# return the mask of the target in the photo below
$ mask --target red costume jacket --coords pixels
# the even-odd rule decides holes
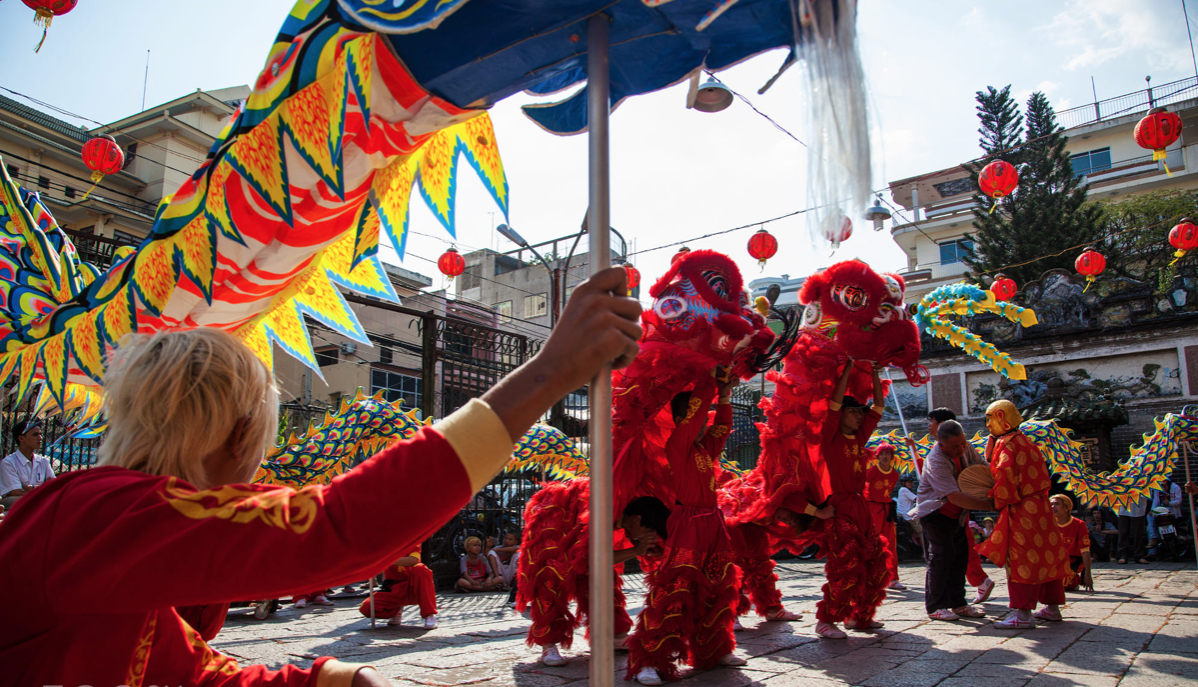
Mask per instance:
[[[236,484],[200,491],[173,477],[154,476],[117,467],[99,467],[63,476],[23,498],[0,527],[0,586],[26,591],[7,600],[6,617],[19,620],[0,623],[0,660],[6,684],[31,685],[308,685],[349,684],[354,668],[321,658],[309,670],[288,666],[277,672],[258,666],[239,667],[234,660],[211,650],[171,607],[279,597],[294,589],[323,587],[365,579],[416,546],[450,518],[510,459],[512,441],[503,424],[484,402],[474,401],[434,428],[425,427],[411,440],[397,443],[327,485],[295,490],[286,487]]]
[[[1050,507],[1048,494],[1051,483],[1050,472],[1042,455],[1034,443],[1020,431],[1016,430],[998,437],[991,437],[988,445],[987,456],[996,485],[989,492],[1000,515],[992,535],[976,550],[999,567],[1009,566],[1008,582],[1035,585],[1065,578],[1069,570],[1069,557]]]
[[[893,491],[899,479],[899,472],[893,468],[888,472],[882,472],[878,466],[874,465],[867,469],[864,497],[869,502],[889,505],[893,500]]]

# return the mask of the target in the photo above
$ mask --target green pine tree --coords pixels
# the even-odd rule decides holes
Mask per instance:
[[[1009,96],[1010,85],[999,92],[991,88],[977,94],[979,116],[982,123],[980,144],[987,156],[980,162],[969,166],[975,182],[983,166],[996,159],[1003,159],[1018,167],[1020,177],[1016,191],[1001,200],[997,209],[992,213],[993,200],[980,194],[974,196],[979,205],[974,209],[976,233],[968,237],[975,241],[974,255],[965,257],[965,263],[978,275],[986,274],[990,277],[1000,271],[1013,279],[1021,287],[1053,268],[1072,270],[1074,261],[1082,249],[1062,250],[1072,246],[1095,241],[1099,236],[1101,209],[1086,203],[1086,191],[1081,178],[1074,175],[1066,146],[1067,140],[1046,97],[1038,91],[1030,97],[1026,107],[1026,131],[1022,145],[1017,144],[1024,120]]]

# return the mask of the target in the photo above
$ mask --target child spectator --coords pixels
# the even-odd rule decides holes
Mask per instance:
[[[381,592],[374,594],[374,613],[377,618],[388,618],[388,626],[398,626],[402,624],[401,618],[404,605],[419,605],[421,615],[426,629],[435,629],[437,625],[437,610],[433,572],[422,564],[419,546],[415,551],[397,560],[395,564],[385,569]],[[366,599],[359,608],[360,612],[368,618],[371,614],[371,599]]]
[[[1072,516],[1072,499],[1062,494],[1050,496],[1051,507],[1060,531],[1066,549],[1070,558],[1071,571],[1064,580],[1065,591],[1074,591],[1081,587],[1093,592],[1091,568],[1090,541],[1086,525]]]
[[[982,537],[982,541],[989,538],[993,532],[995,524],[994,517],[985,517],[982,521],[982,528],[983,532]]]
[[[482,554],[482,542],[477,536],[470,536],[464,542],[465,554],[461,557],[460,572],[461,578],[454,584],[457,590],[464,593],[475,591],[495,591],[502,582],[502,578],[495,576],[489,569],[486,561]]]
[[[493,548],[487,553],[487,558],[492,574],[502,579],[504,589],[512,586],[517,573],[520,546],[519,533],[514,531],[504,532],[502,546]]]

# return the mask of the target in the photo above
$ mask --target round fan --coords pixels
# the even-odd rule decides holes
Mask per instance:
[[[984,500],[989,499],[989,490],[994,487],[995,481],[989,467],[985,465],[972,465],[962,470],[957,480],[960,491],[969,496]]]

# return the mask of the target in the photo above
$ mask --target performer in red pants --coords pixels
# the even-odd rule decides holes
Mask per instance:
[[[381,591],[373,595],[374,617],[388,619],[388,625],[395,626],[403,625],[401,618],[404,605],[419,605],[424,628],[434,630],[437,626],[437,610],[434,579],[432,571],[422,564],[420,548],[418,545],[414,551],[399,559],[384,572],[384,580]],[[364,616],[371,617],[371,599],[367,598],[361,605],[359,610]]]
[[[587,623],[589,639],[589,533],[590,483],[586,477],[569,481],[550,483],[531,498],[525,508],[518,572],[516,610],[532,620],[526,640],[529,646],[542,646],[541,662],[549,667],[566,664],[557,647],[571,647],[575,629]],[[639,497],[631,501],[613,527],[616,540],[623,543],[631,542],[633,546],[619,546],[614,552],[614,619],[617,648],[626,648],[627,634],[634,624],[625,608],[622,580],[623,563],[637,556],[660,554],[659,538],[665,540],[670,510],[659,500],[652,497]],[[577,610],[571,613],[570,602],[577,602]]]
[[[869,508],[864,498],[867,455],[866,443],[882,416],[884,393],[877,367],[872,370],[874,393],[873,406],[868,409],[857,400],[845,395],[853,361],[848,361],[830,400],[819,447],[830,477],[831,494],[827,503],[835,509],[833,517],[815,524],[823,530],[822,550],[828,555],[825,570],[827,582],[823,587],[823,599],[817,606],[816,633],[825,638],[842,639],[848,636],[835,625],[844,620],[846,628],[862,630],[881,627],[874,614],[884,599],[890,578],[890,553],[873,523]]]
[[[711,425],[707,427],[707,411],[716,387],[714,379],[700,380],[693,391],[679,394],[670,405],[676,425],[665,448],[675,483],[677,504],[670,511],[667,559],[646,576],[648,592],[633,635],[629,639],[629,661],[626,677],[647,685],[662,685],[662,678],[673,680],[679,677],[676,661],[683,660],[702,671],[720,665],[744,665],[746,661],[732,653],[736,645],[733,630],[739,595],[735,556],[722,512],[717,505],[718,462],[731,427],[732,415],[729,393],[738,381],[735,377],[719,386],[719,401]]]
[[[770,621],[791,621],[800,620],[802,616],[787,610],[782,603],[782,594],[777,588],[778,575],[774,572],[775,562],[770,556],[770,544],[768,530],[760,525],[748,523],[728,527],[736,555],[736,564],[741,573],[737,616],[747,615],[755,607],[757,615]],[[782,519],[789,515],[792,520],[786,524],[793,526],[794,513],[780,508],[777,518]],[[736,622],[733,629],[744,629]]]
[[[889,588],[901,590],[906,588],[898,579],[897,536],[895,518],[895,502],[892,495],[900,474],[892,468],[895,446],[884,442],[875,449],[877,463],[866,470],[864,498],[868,503],[873,524],[884,540],[890,553],[890,573]]]

